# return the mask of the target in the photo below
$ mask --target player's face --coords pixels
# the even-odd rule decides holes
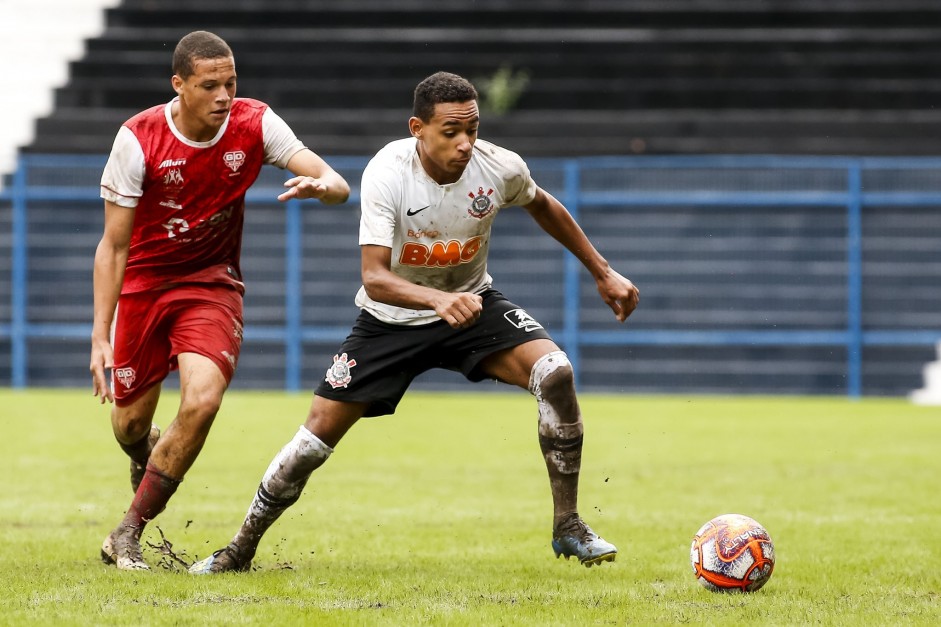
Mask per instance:
[[[176,75],[173,76],[172,83],[179,96],[180,101],[178,125],[180,131],[189,138],[198,141],[207,141],[213,138],[227,118],[236,92],[236,76],[234,60],[231,56],[211,59],[197,59],[194,64],[194,73],[185,80]]]
[[[411,117],[409,123],[411,132],[418,140],[418,149],[422,164],[431,178],[440,184],[452,183],[458,180],[469,162],[477,135],[480,117],[476,100],[460,103],[440,103],[435,105],[434,114],[428,122],[422,122],[419,118]]]

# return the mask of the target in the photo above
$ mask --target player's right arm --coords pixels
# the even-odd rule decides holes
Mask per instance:
[[[375,301],[400,307],[423,310],[432,310],[453,328],[463,328],[471,325],[478,319],[482,311],[482,296],[464,291],[452,293],[413,283],[391,272],[391,249],[385,246],[373,245],[361,245],[362,278],[364,287],[368,296]]]
[[[94,314],[91,338],[91,348],[90,369],[93,381],[93,394],[101,398],[101,403],[114,401],[105,371],[113,366],[113,352],[110,338],[112,322],[120,293],[128,257],[135,212],[135,208],[123,207],[105,199],[105,209],[104,232],[96,250],[93,275]]]

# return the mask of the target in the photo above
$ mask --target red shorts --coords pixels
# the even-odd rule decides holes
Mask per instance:
[[[178,354],[189,352],[205,356],[217,364],[229,384],[234,375],[243,334],[242,296],[236,289],[226,286],[185,285],[166,290],[136,293],[120,296],[111,335],[114,357],[111,384],[117,406],[127,406],[154,385],[164,380],[170,371],[178,368]]]

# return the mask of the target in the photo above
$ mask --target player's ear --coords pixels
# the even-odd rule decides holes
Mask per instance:
[[[423,123],[420,118],[414,116],[409,119],[408,123],[410,132],[412,136],[418,139],[421,139],[423,128]]]
[[[184,82],[178,75],[174,74],[171,78],[171,84],[173,89],[178,95],[181,94],[182,88]]]

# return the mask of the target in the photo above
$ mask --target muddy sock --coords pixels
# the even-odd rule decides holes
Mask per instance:
[[[153,519],[163,510],[181,482],[164,474],[155,468],[152,464],[148,464],[143,478],[130,507],[122,523],[125,526],[136,529],[138,537],[148,522]]]
[[[537,401],[539,419],[538,430],[540,447],[547,467],[553,500],[553,529],[558,528],[560,524],[577,511],[578,489],[583,437],[583,426],[575,391],[573,370],[565,352],[555,351],[542,356],[533,366],[529,387]]]
[[[579,476],[583,436],[572,428],[572,437],[548,437],[543,435],[539,436],[540,447],[546,462],[553,498],[553,527],[556,528],[571,515],[577,513],[577,507]]]
[[[285,510],[298,500],[312,472],[324,463],[333,450],[302,425],[294,438],[277,454],[270,464],[251,504],[242,526],[231,543],[238,549],[241,561],[252,558],[263,535]]]

